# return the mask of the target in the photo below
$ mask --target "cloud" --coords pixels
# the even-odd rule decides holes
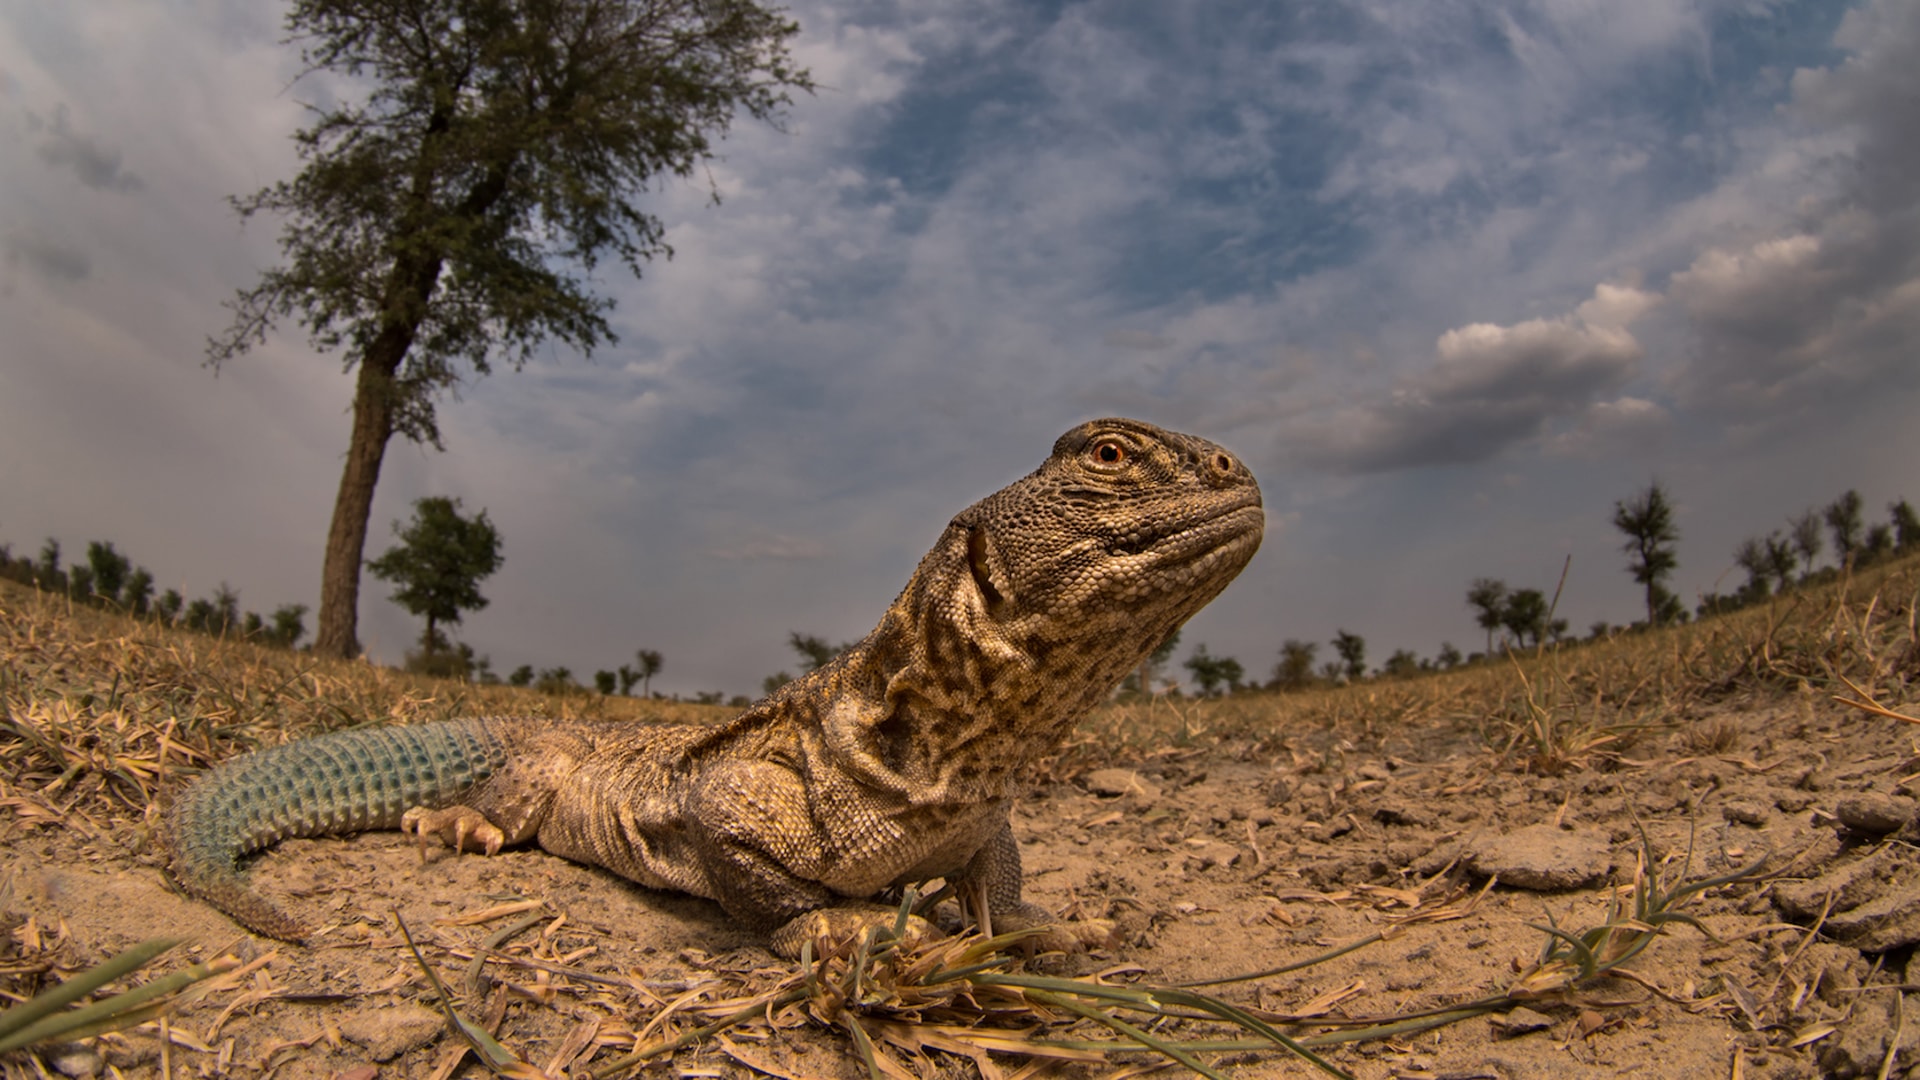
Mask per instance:
[[[1563,457],[1587,457],[1641,451],[1664,435],[1673,420],[1669,409],[1651,400],[1632,396],[1623,396],[1616,399],[1592,403],[1570,428],[1551,437],[1544,446],[1548,453]]]
[[[75,282],[87,279],[92,273],[91,261],[83,250],[32,233],[10,235],[5,242],[6,263],[10,267],[23,266],[51,281],[60,282]]]
[[[824,546],[815,540],[783,534],[767,532],[741,539],[740,541],[711,549],[708,554],[713,558],[725,561],[757,561],[766,560],[789,561],[814,560],[822,558],[827,554]]]
[[[102,146],[89,137],[73,130],[70,124],[66,104],[56,105],[50,122],[29,116],[29,128],[43,130],[45,135],[36,148],[39,157],[50,166],[70,170],[85,186],[99,190],[131,192],[140,190],[144,185],[140,177],[122,168],[120,152]]]
[[[1554,419],[1583,415],[1598,396],[1616,391],[1633,377],[1645,350],[1626,327],[1659,303],[1657,295],[1633,287],[1603,284],[1570,315],[1503,326],[1479,322],[1445,332],[1436,343],[1437,360],[1428,369],[1400,378],[1380,400],[1297,422],[1285,439],[1306,463],[1338,472],[1361,473],[1483,461],[1516,444],[1539,437]]]
[[[1895,381],[1912,384],[1912,343],[1920,338],[1920,197],[1911,180],[1920,168],[1920,64],[1920,7],[1890,0],[1849,11],[1834,39],[1853,53],[1835,67],[1799,70],[1792,79],[1792,114],[1811,124],[1799,158],[1819,185],[1800,197],[1791,218],[1757,240],[1710,245],[1671,279],[1669,293],[1690,319],[1691,360],[1673,381],[1680,399],[1692,408],[1764,427],[1802,420],[1810,409],[1857,404],[1865,394],[1882,395]]]
[[[1176,344],[1172,338],[1146,331],[1130,329],[1115,329],[1103,335],[1102,342],[1109,346],[1122,349],[1145,352],[1161,351]]]

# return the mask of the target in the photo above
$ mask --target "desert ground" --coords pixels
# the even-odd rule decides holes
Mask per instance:
[[[121,1030],[0,1053],[6,1075],[325,1077],[560,1076],[984,1077],[1182,1075],[1436,1078],[1920,1076],[1920,974],[1906,971],[1920,933],[1920,861],[1910,784],[1920,778],[1915,601],[1920,562],[1910,559],[1685,627],[1538,650],[1453,672],[1298,692],[1118,702],[1090,715],[1014,809],[1030,899],[1069,919],[1108,918],[1117,928],[1108,946],[1072,956],[987,951],[971,938],[801,963],[780,960],[709,901],[647,890],[532,849],[461,857],[393,833],[285,842],[254,864],[255,886],[322,930],[305,946],[259,938],[169,886],[153,839],[156,808],[180,779],[211,761],[317,730],[502,711],[699,723],[726,710],[447,683],[167,630],[0,582],[0,920],[0,991],[22,1001],[153,937],[183,940],[112,990],[188,972],[164,1010]],[[1313,1047],[1324,1069],[1195,1004],[1194,992]]]

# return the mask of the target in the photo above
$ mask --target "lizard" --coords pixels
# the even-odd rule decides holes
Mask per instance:
[[[246,753],[203,772],[163,810],[160,831],[174,881],[255,932],[288,941],[306,940],[309,928],[249,886],[241,860],[286,838],[399,829],[486,854],[531,840],[548,853],[605,869],[641,885],[710,897],[788,958],[895,920],[895,910],[873,901],[888,890],[938,878],[952,884],[981,928],[1033,928],[1051,948],[1073,948],[1101,931],[1063,927],[1021,897],[1021,859],[1008,815],[1024,776],[1149,653],[1227,586],[1256,553],[1265,519],[1259,486],[1244,463],[1214,443],[1130,419],[1103,419],[1069,429],[1038,469],[954,516],[872,632],[836,658],[718,725],[657,725],[627,721],[473,718],[335,732]]]

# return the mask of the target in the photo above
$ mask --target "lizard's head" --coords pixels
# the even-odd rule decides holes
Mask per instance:
[[[964,531],[969,574],[989,617],[1021,638],[1020,623],[1045,622],[1044,636],[1057,641],[1110,634],[1127,627],[1130,637],[1160,636],[1138,642],[1142,655],[1217,595],[1247,565],[1263,537],[1264,515],[1259,487],[1247,467],[1215,443],[1129,419],[1105,419],[1082,424],[1059,437],[1048,460],[1032,474],[973,505],[953,520],[953,529]]]
[[[1258,485],[1239,459],[1211,442],[1132,420],[1109,419],[1084,424],[1062,435],[1041,468],[959,513],[875,632],[820,679],[856,673],[876,681],[874,694],[845,696],[827,724],[830,739],[870,777],[913,775],[915,798],[975,800],[1004,793],[1014,771],[1063,738],[1074,722],[1185,621],[1217,595],[1249,563],[1263,536],[1264,517]]]

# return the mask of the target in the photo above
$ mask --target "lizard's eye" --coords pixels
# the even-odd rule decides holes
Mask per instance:
[[[1118,465],[1124,463],[1128,457],[1128,450],[1122,443],[1112,440],[1105,440],[1096,445],[1093,452],[1094,460],[1104,465]]]

